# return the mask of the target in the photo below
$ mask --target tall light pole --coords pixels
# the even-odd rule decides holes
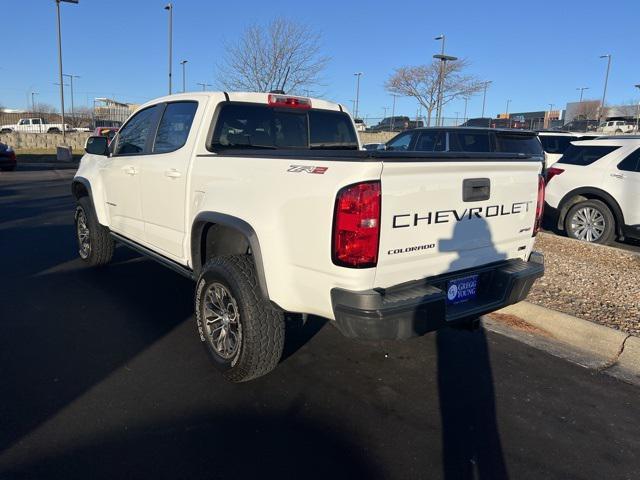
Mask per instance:
[[[444,63],[441,58],[438,79],[438,84],[436,100],[436,126],[438,126],[440,117],[441,109],[441,98],[444,74]],[[441,51],[440,55],[444,58],[446,35],[442,34],[434,38],[434,40],[441,41]]]
[[[31,94],[32,110],[32,112],[35,112],[35,102],[34,97],[40,93],[36,92],[33,92],[32,90]]]
[[[607,87],[609,74],[610,70],[611,60],[611,54],[600,55],[600,59],[604,58],[608,59],[607,63],[607,67],[604,86],[602,100],[600,108],[600,113],[598,119],[599,123],[601,123],[602,115],[604,111]]]
[[[580,91],[580,98],[579,102],[582,103],[583,99],[583,94],[584,90],[586,90],[590,88],[588,87],[578,87],[575,89]]]
[[[481,118],[484,118],[485,114],[486,95],[487,91],[488,85],[492,83],[492,81],[487,81],[485,82],[484,83],[483,100],[482,107],[482,111]]]
[[[640,100],[639,100],[637,108],[636,123],[636,134],[640,131],[639,126],[640,128]],[[640,84],[637,84],[634,86],[640,90]]]
[[[464,110],[463,121],[466,122],[467,110],[467,106],[469,98],[470,97],[466,96],[464,98]]]
[[[506,109],[505,114],[508,121],[509,129],[511,126],[511,125],[509,113],[509,106],[512,100],[510,99],[508,99],[506,103]]]
[[[393,132],[395,119],[394,117],[395,115],[395,111],[396,99],[398,95],[394,94],[392,94],[393,99],[391,119],[390,126],[390,131]]]
[[[356,94],[354,112],[354,116],[357,120],[358,117],[359,101],[360,78],[363,73],[364,72],[357,72],[353,74],[355,75],[357,79],[356,86]]]
[[[203,86],[202,87],[202,91],[206,91],[206,87],[209,87],[213,85],[205,83],[198,82],[197,85]]]
[[[439,81],[439,88],[438,86],[439,96],[437,106],[436,122],[437,126],[442,124],[442,118],[443,96],[444,81],[446,70],[446,61],[454,61],[458,59],[458,57],[441,54],[439,55],[433,55],[433,58],[439,59],[441,62],[441,73]]]
[[[169,83],[169,95],[173,94],[172,93],[172,25],[173,11],[173,7],[172,3],[169,3],[163,8],[169,12],[168,27],[168,65],[169,73],[168,71]]]
[[[551,115],[554,105],[555,104],[549,103],[549,111],[547,124],[547,128],[551,128]]]
[[[186,77],[185,66],[187,62],[188,64],[188,60],[183,60],[179,63],[182,65],[182,90],[184,94],[186,90]]]
[[[65,117],[64,106],[64,96],[62,51],[61,32],[61,27],[60,4],[62,2],[77,4],[79,0],[56,0],[57,24],[58,50],[59,76],[61,107],[62,133],[64,143],[66,139]]]
[[[69,74],[63,74],[63,77],[68,77],[70,81],[71,103],[71,111],[72,117],[75,121],[74,97],[73,83],[73,79],[76,78],[81,78],[80,76]]]

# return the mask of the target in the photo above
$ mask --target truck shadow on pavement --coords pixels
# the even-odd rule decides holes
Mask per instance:
[[[499,480],[508,478],[496,417],[495,394],[487,339],[483,328],[476,330],[450,327],[437,331],[438,387],[442,428],[443,460],[444,479],[483,479]],[[456,252],[458,256],[449,266],[449,271],[455,271],[476,265],[507,258],[495,249],[489,227],[483,217],[456,223],[452,238],[441,240],[439,244],[439,252]]]

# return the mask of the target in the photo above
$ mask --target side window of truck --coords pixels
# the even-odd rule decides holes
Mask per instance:
[[[154,105],[138,112],[134,115],[118,133],[117,142],[114,151],[114,155],[133,155],[143,153],[153,127],[156,122],[156,114],[160,105]]]
[[[387,149],[391,151],[404,151],[408,150],[412,139],[412,133],[405,133],[400,135],[388,143]]]
[[[445,151],[446,147],[446,135],[444,131],[429,131],[427,132],[421,132],[415,146],[414,150],[419,151],[434,152],[438,152]]]
[[[484,132],[480,133],[470,132],[450,132],[449,135],[450,140],[449,151],[460,152],[465,152],[484,153],[491,152],[491,147],[488,133]]]
[[[155,137],[153,149],[153,153],[168,153],[180,149],[186,142],[194,119],[198,104],[194,101],[178,102],[170,103],[166,106]]]

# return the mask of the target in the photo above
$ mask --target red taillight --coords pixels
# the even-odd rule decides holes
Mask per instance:
[[[545,180],[541,174],[538,179],[538,187],[536,209],[536,213],[534,226],[533,233],[533,237],[539,232],[541,225],[543,216],[544,206]]]
[[[354,268],[374,267],[377,263],[380,226],[381,198],[381,189],[379,180],[355,184],[345,187],[339,191],[336,200],[334,218],[332,260],[337,265]]]
[[[548,184],[549,182],[554,176],[559,175],[565,171],[566,170],[554,167],[551,167],[547,169],[546,174],[546,183]]]
[[[268,98],[268,102],[269,106],[277,107],[281,107],[301,109],[312,109],[311,101],[309,98],[299,97],[295,97],[277,94],[269,94]]]

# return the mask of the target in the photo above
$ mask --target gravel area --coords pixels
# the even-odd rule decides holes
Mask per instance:
[[[640,337],[640,255],[613,248],[590,244],[541,232],[536,239],[535,250],[543,252],[545,256],[545,276],[536,282],[527,300],[533,303],[626,332]]]

